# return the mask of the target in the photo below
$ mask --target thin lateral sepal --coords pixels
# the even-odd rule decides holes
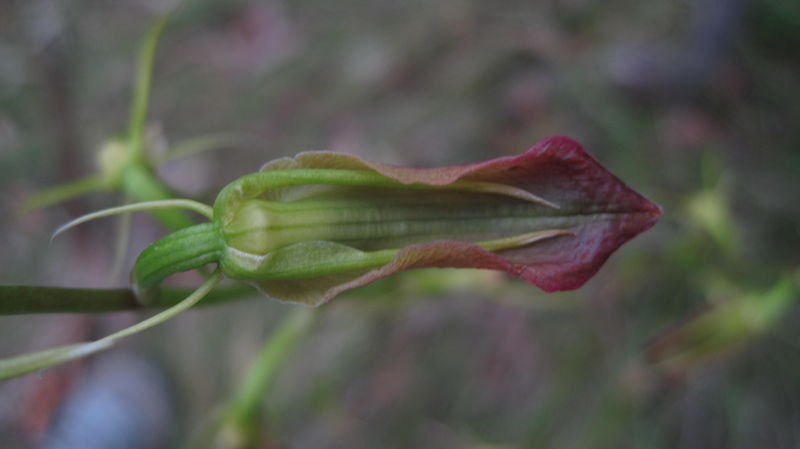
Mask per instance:
[[[171,200],[164,200],[150,201],[137,203],[105,209],[81,216],[61,226],[55,231],[51,237],[51,241],[63,232],[83,223],[96,219],[123,213],[164,209],[187,209],[198,213],[210,219],[213,219],[213,210],[210,206],[196,201],[185,199],[173,199]]]
[[[150,328],[156,325],[166,321],[196,305],[202,299],[219,283],[222,278],[221,270],[218,267],[201,286],[185,299],[174,306],[159,313],[141,322],[103,338],[97,341],[109,341],[114,342],[120,339],[137,333]]]
[[[111,348],[121,339],[145,330],[170,319],[194,306],[201,300],[218,284],[222,277],[218,267],[211,276],[197,289],[176,305],[132,326],[93,342],[73,344],[9,358],[0,359],[0,380],[12,378],[76,359]]]

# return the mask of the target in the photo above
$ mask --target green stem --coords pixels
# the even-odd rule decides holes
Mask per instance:
[[[158,293],[146,306],[137,300],[134,290],[129,288],[107,289],[97,289],[27,286],[0,286],[0,315],[40,314],[57,313],[102,313],[135,310],[167,308],[176,305],[195,289],[165,287],[161,288]],[[218,288],[205,297],[198,305],[203,306],[230,302],[261,295],[252,287],[243,283],[230,286]]]

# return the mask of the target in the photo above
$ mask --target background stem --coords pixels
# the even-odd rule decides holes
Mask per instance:
[[[129,150],[134,159],[142,158],[144,130],[150,92],[155,55],[158,41],[169,17],[169,13],[158,18],[147,33],[141,45],[136,67],[137,71],[130,115],[129,131]]]
[[[224,413],[219,442],[222,447],[237,448],[256,447],[264,431],[260,428],[262,407],[273,383],[284,362],[292,353],[311,327],[316,315],[313,309],[296,307],[281,322],[265,342],[247,370]]]

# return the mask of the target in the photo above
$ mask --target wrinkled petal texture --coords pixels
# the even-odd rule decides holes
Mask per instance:
[[[287,169],[345,169],[372,170],[405,184],[420,183],[435,186],[447,185],[457,180],[481,181],[508,185],[523,189],[558,205],[560,209],[553,209],[554,216],[560,217],[558,228],[568,230],[575,234],[554,237],[521,247],[495,252],[490,252],[465,241],[443,240],[406,247],[384,266],[364,272],[300,282],[265,282],[258,285],[267,293],[280,299],[318,305],[344,291],[355,288],[405,269],[433,267],[480,268],[505,271],[548,292],[576,289],[594,275],[605,261],[619,246],[655,224],[662,212],[659,207],[627,186],[605,169],[575,141],[562,137],[553,137],[540,142],[522,155],[442,168],[419,169],[369,162],[350,155],[328,152],[305,152],[293,158],[280,159],[266,165],[262,170]]]

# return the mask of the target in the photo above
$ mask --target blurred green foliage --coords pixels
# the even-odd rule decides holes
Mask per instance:
[[[173,190],[204,199],[233,178],[279,156],[324,148],[407,165],[434,166],[519,153],[543,137],[561,133],[578,139],[613,172],[666,209],[660,224],[612,257],[596,278],[579,291],[547,295],[497,274],[440,270],[405,273],[324,306],[310,331],[283,363],[260,403],[258,440],[266,447],[381,447],[792,448],[800,445],[800,328],[796,326],[800,257],[800,127],[800,65],[793,52],[800,37],[794,1],[719,2],[735,14],[706,14],[702,6],[715,2],[555,1],[327,2],[303,1],[272,2],[195,0],[182,4],[165,31],[153,79],[148,148],[165,135],[174,140],[233,131],[255,137],[223,151],[169,162],[157,170]],[[98,222],[69,242],[46,245],[48,233],[68,217],[117,203],[103,194],[19,219],[15,211],[32,191],[95,172],[96,151],[126,122],[135,46],[155,15],[140,3],[66,3],[37,1],[0,4],[0,180],[4,211],[0,226],[8,245],[0,260],[2,283],[107,286],[113,226]],[[176,417],[176,447],[196,434],[216,408],[229,402],[254,354],[292,308],[275,302],[258,300],[196,311],[129,344],[157,359],[173,380],[182,416]],[[0,384],[0,424],[0,447],[33,447],[34,436],[25,421],[29,380]],[[0,352],[20,352],[20,341],[39,347],[62,341],[44,330],[63,328],[64,316],[46,318],[0,317]],[[131,244],[134,253],[163,232],[151,220],[136,219]],[[82,324],[91,332],[125,316]]]

